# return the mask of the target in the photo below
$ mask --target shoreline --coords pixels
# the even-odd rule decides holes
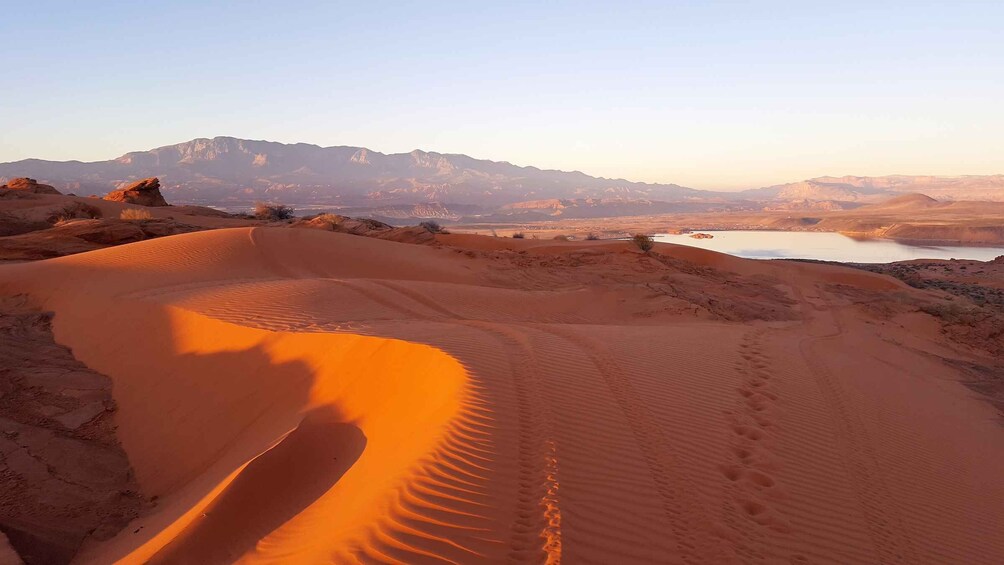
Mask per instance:
[[[712,228],[694,228],[685,230],[675,230],[679,233],[656,233],[655,236],[672,235],[687,235],[700,232],[727,232],[746,231],[769,232],[804,233],[836,233],[857,241],[889,241],[915,247],[945,247],[1004,248],[1004,240],[997,242],[972,242],[954,239],[935,239],[905,238],[871,235],[859,232],[832,230],[752,228],[734,229]]]
[[[899,237],[842,230],[808,229],[782,229],[758,226],[724,227],[720,226],[714,227],[699,226],[683,228],[664,228],[660,230],[633,230],[625,229],[600,231],[595,229],[587,233],[599,233],[601,240],[630,238],[633,233],[651,232],[655,236],[685,236],[700,232],[732,232],[743,231],[799,233],[836,233],[857,241],[889,241],[915,247],[941,247],[990,248],[1004,248],[1004,239],[992,241],[969,241],[960,239]],[[503,238],[512,237],[508,233],[525,233],[527,238],[550,239],[559,235],[566,235],[570,233],[575,237],[581,234],[584,241],[586,235],[581,228],[564,230],[551,226],[541,226],[537,229],[532,225],[518,225],[508,224],[489,227],[483,224],[475,225],[446,225],[454,233],[491,236],[496,231],[495,237]]]

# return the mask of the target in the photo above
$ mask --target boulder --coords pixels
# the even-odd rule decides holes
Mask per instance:
[[[0,190],[5,189],[28,192],[38,194],[54,194],[58,195],[63,194],[50,185],[40,184],[34,179],[24,177],[11,179],[7,184],[0,186]]]
[[[125,187],[111,192],[104,196],[104,200],[128,203],[144,206],[169,206],[159,190],[160,186],[159,179],[154,177],[141,180],[131,184]]]

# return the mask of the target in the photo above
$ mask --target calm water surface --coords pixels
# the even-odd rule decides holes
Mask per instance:
[[[747,258],[758,259],[792,258],[847,262],[882,263],[914,259],[973,259],[987,261],[1004,254],[1004,247],[919,246],[907,245],[889,240],[858,240],[836,233],[761,231],[704,231],[714,236],[714,239],[694,239],[686,235],[656,234],[656,241],[685,245],[707,249]]]

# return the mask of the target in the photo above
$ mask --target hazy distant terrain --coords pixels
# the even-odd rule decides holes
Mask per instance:
[[[647,199],[673,201],[708,196],[700,191],[670,184],[657,185],[596,178],[577,172],[550,171],[469,157],[420,151],[388,155],[358,147],[323,147],[307,144],[287,144],[221,137],[200,139],[146,151],[132,152],[113,160],[89,163],[28,160],[0,165],[0,177],[26,176],[46,180],[60,189],[100,193],[131,179],[155,176],[161,178],[167,196],[173,200],[212,203],[239,202],[263,198],[279,199],[296,204],[393,205],[435,202],[464,205],[499,206],[521,201],[546,199],[599,198]]]
[[[279,201],[298,206],[350,207],[360,214],[388,218],[434,218],[531,221],[535,219],[607,217],[662,213],[780,210],[844,210],[907,193],[921,192],[941,200],[973,200],[1004,201],[1004,175],[951,177],[913,176],[864,177],[821,177],[793,183],[733,192],[699,190],[672,184],[652,184],[593,177],[583,173],[547,170],[473,158],[465,155],[417,151],[401,154],[385,154],[359,147],[325,147],[219,137],[133,152],[105,162],[60,162],[32,159],[0,164],[0,180],[26,176],[79,195],[103,194],[123,184],[147,177],[160,177],[165,196],[172,202],[240,206],[262,199]]]

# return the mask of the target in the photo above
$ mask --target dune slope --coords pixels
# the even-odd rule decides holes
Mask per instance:
[[[145,497],[157,497],[155,506],[109,541],[87,545],[77,559],[82,563],[476,562],[575,563],[998,563],[1004,560],[1004,433],[994,409],[964,386],[945,358],[954,355],[934,326],[905,327],[899,318],[875,318],[858,304],[853,293],[919,293],[885,277],[831,266],[752,262],[687,248],[660,245],[660,259],[642,256],[621,242],[561,246],[526,242],[506,250],[457,235],[446,248],[423,247],[311,230],[242,228],[185,234],[0,270],[0,290],[22,294],[54,313],[54,333],[83,363],[113,379],[118,434]]]

